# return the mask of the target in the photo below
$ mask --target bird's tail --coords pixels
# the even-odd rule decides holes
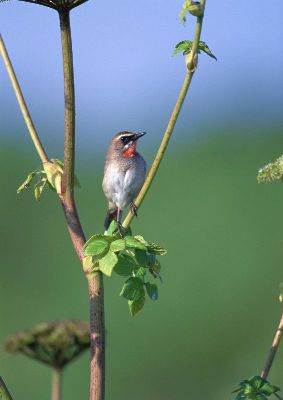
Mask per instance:
[[[107,212],[104,223],[104,227],[106,231],[109,227],[112,221],[113,220],[117,220],[117,212],[118,210],[116,209],[112,210],[114,209],[109,209]]]

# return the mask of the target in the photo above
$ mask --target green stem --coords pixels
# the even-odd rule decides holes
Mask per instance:
[[[263,369],[261,373],[261,377],[266,380],[273,363],[274,359],[274,358],[278,349],[282,335],[283,329],[283,313],[282,315],[279,324],[274,337],[273,342],[271,347],[266,361]]]
[[[19,84],[8,53],[3,39],[0,34],[0,52],[3,58],[5,66],[12,84],[17,100],[27,127],[31,138],[33,142],[37,152],[42,162],[43,163],[49,161],[48,157],[44,149],[39,137],[32,120],[26,104]]]
[[[192,49],[190,56],[190,61],[187,65],[187,72],[176,102],[174,107],[166,129],[152,165],[142,188],[137,197],[135,201],[135,205],[139,208],[146,195],[146,194],[150,187],[157,172],[164,155],[171,136],[173,132],[174,128],[190,85],[193,76],[196,69],[198,49],[200,38],[202,26],[203,19],[203,15],[197,18],[197,20],[194,38]],[[123,225],[126,229],[130,224],[134,217],[133,213],[129,212],[124,221]],[[206,0],[202,0],[201,3],[204,11]]]
[[[62,374],[63,374],[62,370],[57,368],[53,368],[52,373],[52,387],[51,400],[61,400],[62,384]]]
[[[65,104],[65,128],[64,151],[64,166],[62,184],[62,196],[61,200],[69,231],[74,247],[81,261],[83,261],[83,246],[85,242],[85,238],[76,208],[74,197],[74,177],[75,155],[75,105],[74,82],[72,47],[71,33],[69,9],[59,9],[63,60],[64,82]],[[93,274],[89,271],[85,271],[88,281],[90,309],[90,341],[91,353],[90,376],[90,400],[104,400],[105,372],[105,340],[104,317],[104,306],[103,277],[100,272]]]
[[[1,376],[0,377],[0,399],[3,400],[13,400],[12,397],[9,392]]]

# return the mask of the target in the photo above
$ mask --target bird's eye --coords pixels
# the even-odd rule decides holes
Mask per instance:
[[[122,135],[121,140],[123,143],[123,144],[127,144],[130,140],[128,136],[123,136]]]

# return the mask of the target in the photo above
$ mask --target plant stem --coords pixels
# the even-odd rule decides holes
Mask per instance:
[[[61,33],[63,62],[65,103],[65,128],[64,151],[64,166],[62,184],[62,196],[61,200],[69,231],[74,247],[81,261],[84,259],[83,246],[85,242],[85,238],[77,212],[74,197],[74,183],[75,149],[75,100],[73,63],[70,18],[68,9],[60,9],[59,13]],[[103,277],[100,272],[92,274],[88,271],[85,271],[88,281],[90,308],[90,333],[91,355],[90,378],[90,400],[104,400],[105,373],[105,340],[104,317],[104,308]]]
[[[62,383],[62,370],[54,367],[52,371],[52,387],[51,400],[59,400],[61,399]]]
[[[0,377],[0,399],[3,400],[13,400],[12,397],[9,392],[1,376]]]
[[[10,59],[3,39],[0,34],[0,51],[4,61],[4,63],[11,81],[15,94],[25,122],[29,132],[31,138],[33,142],[37,152],[42,162],[43,163],[49,161],[48,157],[43,147],[32,120],[27,107],[19,84],[16,76]]]
[[[139,193],[135,201],[136,208],[139,208],[146,195],[146,194],[150,187],[157,172],[166,150],[169,141],[174,129],[177,120],[192,80],[192,78],[196,69],[198,49],[200,38],[202,26],[203,19],[203,15],[197,18],[194,39],[191,53],[190,54],[190,61],[187,65],[187,72],[182,86],[168,123],[158,150],[149,172],[145,180],[144,184]],[[126,229],[130,224],[134,217],[133,213],[129,212],[124,221],[123,225]],[[206,0],[200,0],[204,11]]]
[[[73,191],[74,174],[75,166],[75,159],[74,155],[75,151],[75,101],[74,78],[73,64],[72,43],[70,23],[70,14],[68,9],[62,9],[59,13],[61,33],[62,49],[63,62],[64,80],[65,110],[65,128],[64,151],[64,169],[62,183],[62,193],[68,196],[72,195]]]
[[[103,276],[100,271],[88,276],[89,286],[90,308],[91,355],[91,369],[90,392],[90,400],[103,400],[105,397],[105,337],[104,314],[104,301],[103,280]]]
[[[271,347],[266,361],[263,369],[261,373],[261,377],[266,380],[269,373],[274,360],[277,350],[279,346],[283,330],[283,313],[282,315],[279,324],[274,337],[273,342]]]

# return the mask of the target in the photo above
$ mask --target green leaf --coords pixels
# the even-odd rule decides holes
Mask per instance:
[[[146,266],[148,265],[150,261],[150,257],[145,250],[136,249],[135,252],[135,257],[137,261],[137,263],[141,266]]]
[[[119,254],[118,257],[118,261],[116,265],[115,264],[114,273],[115,271],[118,275],[125,276],[131,276],[133,271],[137,266],[136,261],[133,257],[127,254]]]
[[[112,236],[117,227],[117,224],[115,220],[112,220],[112,221],[109,226],[107,232],[106,230],[106,235],[111,236]]]
[[[173,55],[175,55],[181,52],[185,55],[189,54],[191,51],[193,46],[193,42],[191,41],[186,40],[178,43],[175,47],[174,52],[173,50]],[[198,52],[199,53],[201,53],[201,51],[205,52],[207,55],[217,60],[217,59],[213,53],[211,51],[206,43],[202,41],[199,41]]]
[[[266,381],[266,383],[264,383],[261,387],[261,392],[266,395],[270,395],[275,393],[281,390],[280,389],[280,388],[273,385]]]
[[[145,245],[138,240],[132,236],[125,236],[125,240],[126,248],[133,249],[138,249],[145,250],[147,249]]]
[[[34,195],[36,200],[39,201],[42,193],[47,182],[47,178],[45,177],[44,176],[35,186],[34,191]]]
[[[146,247],[150,244],[143,238],[144,237],[140,235],[136,235],[136,236],[133,237],[138,240],[140,242]]]
[[[110,247],[111,251],[116,252],[118,252],[124,250],[126,246],[125,241],[126,240],[120,239],[116,239],[118,240],[114,240],[110,245]]]
[[[136,277],[130,277],[125,283],[120,293],[120,295],[129,300],[135,301],[140,299],[144,294],[143,282],[140,278]]]
[[[175,55],[181,52],[185,55],[191,52],[192,47],[193,43],[194,42],[190,41],[186,40],[187,41],[182,41],[176,44],[175,47],[174,52],[173,50],[173,55]]]
[[[84,255],[87,256],[96,256],[104,254],[109,248],[110,243],[109,242],[105,236],[101,235],[94,235],[85,243],[84,248]]]
[[[159,276],[161,269],[161,265],[158,260],[157,261],[156,259],[154,264],[150,266],[149,271],[150,273],[151,271],[152,275],[156,277]]]
[[[148,250],[153,253],[157,255],[165,255],[167,254],[167,250],[159,245],[155,243],[150,243],[148,247]]]
[[[235,400],[245,400],[243,399],[250,400],[268,400],[268,396],[274,395],[280,399],[280,396],[276,393],[281,390],[277,387],[271,384],[260,376],[256,375],[247,380],[242,381],[237,389],[233,393],[239,392],[238,393]]]
[[[189,11],[189,8],[191,4],[191,0],[186,0],[183,4],[181,12],[179,14],[180,19],[182,24],[185,25],[186,21],[186,15]]]
[[[156,301],[158,298],[158,288],[156,284],[152,284],[148,282],[146,283],[145,284],[146,289],[148,296],[152,299],[150,300]]]
[[[56,190],[57,194],[61,195],[61,186],[62,182],[63,170],[60,165],[51,161],[49,162],[45,162],[43,165],[44,171],[51,186]]]
[[[133,316],[139,312],[143,307],[145,303],[145,294],[137,300],[131,301],[133,300],[129,300],[128,303],[129,308],[131,316]]]
[[[141,278],[145,276],[147,271],[148,270],[144,267],[137,267],[139,268],[135,268],[133,272],[135,277],[141,277]]]
[[[200,41],[199,44],[198,49],[199,47],[199,54],[202,51],[206,53],[206,54],[212,58],[214,58],[217,62],[217,59],[213,53],[211,51],[206,43],[202,41]]]
[[[118,258],[116,254],[111,251],[109,251],[104,257],[99,260],[99,270],[109,277],[111,276],[114,268],[118,261]]]
[[[29,186],[31,182],[35,175],[39,173],[41,171],[37,170],[35,170],[28,174],[28,175],[24,182],[18,187],[17,192],[18,194],[27,189]]]

